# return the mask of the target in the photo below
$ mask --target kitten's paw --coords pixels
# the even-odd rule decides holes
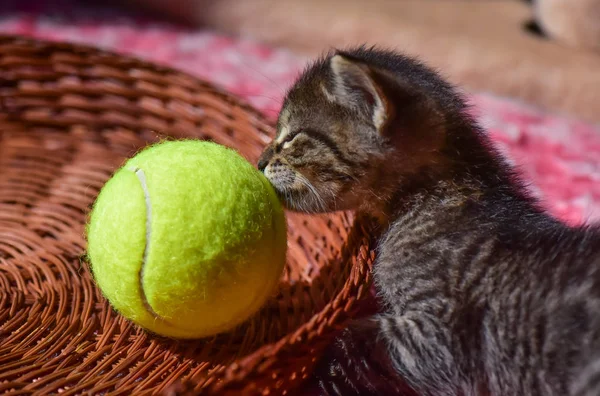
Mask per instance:
[[[409,396],[414,394],[402,379],[395,372],[391,365],[384,342],[380,335],[379,321],[376,317],[368,319],[362,319],[354,322],[340,334],[325,352],[323,360],[317,366],[315,373],[321,395],[341,396],[366,395],[395,395],[399,394]]]

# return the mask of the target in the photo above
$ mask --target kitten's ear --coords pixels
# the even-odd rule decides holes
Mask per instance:
[[[348,108],[360,111],[372,120],[374,125],[379,132],[388,118],[387,102],[382,91],[373,79],[370,71],[367,66],[356,62],[339,54],[330,57],[330,66],[332,73],[332,92],[326,92],[328,98]]]

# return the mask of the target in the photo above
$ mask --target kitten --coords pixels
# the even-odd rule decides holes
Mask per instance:
[[[286,96],[277,124],[277,135],[263,153],[258,164],[289,209],[310,213],[351,209],[377,217],[385,230],[380,238],[374,270],[375,284],[386,311],[376,319],[394,369],[421,395],[600,395],[600,230],[597,226],[567,227],[543,211],[524,188],[514,171],[493,148],[487,136],[467,113],[465,102],[452,86],[427,67],[413,59],[388,51],[364,47],[331,53],[308,67]]]

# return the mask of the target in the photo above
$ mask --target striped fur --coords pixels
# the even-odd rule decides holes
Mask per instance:
[[[413,59],[388,51],[363,47],[329,54],[308,67],[288,93],[279,119],[278,135],[261,156],[259,167],[268,177],[289,209],[312,213],[354,209],[375,216],[383,225],[374,272],[377,289],[386,310],[376,318],[379,335],[395,370],[421,395],[600,395],[600,229],[596,226],[571,228],[548,216],[527,193],[511,167],[496,153],[485,134],[467,114],[464,99],[436,73]],[[346,394],[382,394],[388,391],[352,387]]]

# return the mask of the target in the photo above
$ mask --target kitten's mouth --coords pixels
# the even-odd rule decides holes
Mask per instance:
[[[290,189],[290,187],[294,185],[296,181],[296,175],[294,171],[290,169],[272,166],[268,166],[264,171],[264,175],[270,182],[274,187],[278,193],[283,193]]]
[[[325,211],[326,206],[315,188],[308,179],[298,172],[289,168],[282,170],[270,170],[268,167],[265,171],[265,175],[273,186],[280,200],[287,210],[309,213],[315,213]]]
[[[294,202],[299,199],[300,191],[296,188],[295,177],[292,176],[282,177],[279,175],[275,176],[267,174],[265,175],[270,182],[274,189],[279,199],[284,205],[288,209],[294,209]]]
[[[287,190],[276,189],[276,192],[280,201],[287,210],[297,211],[302,210],[298,206],[298,202],[301,202],[302,199],[298,191],[294,190],[287,189]]]

